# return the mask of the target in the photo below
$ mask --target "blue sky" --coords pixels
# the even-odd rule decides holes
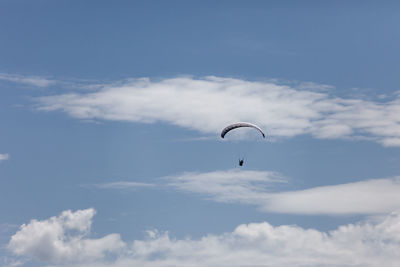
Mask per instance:
[[[399,60],[400,33],[398,29],[400,4],[393,1],[220,1],[44,1],[2,0],[0,4],[0,117],[1,121],[0,158],[0,266],[114,266],[272,266],[395,266],[399,259],[400,191],[400,113]],[[228,123],[247,121],[258,124],[267,134],[266,141],[250,130],[238,131],[221,140],[220,132]],[[244,168],[236,166],[239,156],[246,156]]]

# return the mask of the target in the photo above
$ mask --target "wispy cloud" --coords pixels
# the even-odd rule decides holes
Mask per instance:
[[[400,177],[384,179],[375,179],[345,184],[316,187],[303,190],[287,191],[280,191],[278,187],[282,184],[282,177],[274,172],[229,170],[204,173],[189,173],[169,178],[169,185],[181,191],[197,193],[215,201],[229,203],[239,203],[255,205],[262,211],[269,212],[299,214],[321,214],[330,215],[353,214],[378,214],[400,209]]]
[[[181,175],[166,177],[168,186],[173,187],[181,191],[202,194],[216,201],[230,203],[237,202],[235,203],[258,204],[264,202],[269,190],[270,192],[275,188],[276,184],[287,183],[278,173],[265,171],[242,171],[238,169],[232,169],[232,170],[201,173],[195,172],[188,172]]]
[[[95,187],[105,189],[134,189],[138,188],[155,187],[156,185],[154,184],[137,182],[119,181],[120,182],[103,183],[92,185]]]
[[[0,154],[0,161],[9,159],[9,154]]]
[[[349,99],[332,96],[323,90],[315,90],[322,87],[312,83],[305,83],[295,86],[277,84],[271,81],[261,82],[256,82],[230,78],[209,77],[199,78],[182,77],[153,81],[146,78],[129,80],[112,84],[105,84],[95,91],[62,94],[37,98],[38,109],[46,111],[61,110],[74,117],[81,119],[119,120],[124,121],[148,123],[165,122],[175,125],[199,131],[203,133],[217,135],[223,127],[229,123],[240,121],[250,121],[259,125],[274,137],[291,137],[303,134],[310,134],[315,137],[324,139],[341,138],[362,138],[376,141],[385,146],[400,146],[400,120],[398,115],[400,111],[400,98],[385,102],[377,102],[360,99]],[[323,88],[329,88],[324,84]]]
[[[400,210],[400,177],[374,179],[344,184],[322,186],[298,190],[289,190],[290,186],[289,181],[277,172],[267,171],[255,171],[235,169],[221,171],[205,172],[187,172],[180,175],[164,177],[158,183],[145,183],[125,181],[88,185],[84,187],[93,187],[101,189],[132,190],[147,188],[152,189],[165,189],[172,188],[184,193],[194,193],[206,199],[218,202],[229,203],[237,203],[249,205],[253,205],[263,212],[283,213],[288,214],[333,215],[357,214],[362,215],[387,213],[394,210]]]
[[[270,196],[266,202],[262,204],[261,209],[272,212],[306,214],[326,214],[330,215],[337,214],[373,214],[386,213],[395,210],[400,209],[400,177],[386,179],[375,179],[351,183],[328,186],[323,186],[302,190],[276,193]]]
[[[25,261],[13,259],[7,258],[9,257],[4,257],[2,260],[2,266],[7,267],[13,267],[22,266],[25,262],[26,264],[26,259]]]
[[[47,87],[56,83],[56,81],[41,77],[37,76],[27,76],[12,74],[0,73],[0,80],[29,85],[37,87]]]
[[[93,209],[73,211],[64,211],[60,216],[52,217],[46,220],[32,220],[27,224],[22,225],[19,231],[13,235],[8,245],[9,249],[16,255],[27,257],[55,267],[67,266],[74,267],[107,267],[149,266],[153,267],[164,266],[212,267],[217,266],[241,267],[246,266],[264,266],[267,262],[269,266],[397,266],[400,255],[400,215],[395,213],[372,220],[360,222],[356,224],[343,225],[332,231],[324,232],[313,229],[306,229],[293,225],[273,226],[267,222],[244,224],[237,227],[233,231],[219,234],[208,234],[198,239],[187,238],[183,239],[172,238],[168,233],[161,233],[156,230],[148,231],[148,237],[142,240],[135,240],[131,242],[126,242],[116,233],[97,238],[88,237],[95,212]]]

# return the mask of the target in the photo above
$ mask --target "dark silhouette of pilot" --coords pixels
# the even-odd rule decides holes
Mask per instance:
[[[243,166],[244,160],[245,159],[239,159],[239,166]]]

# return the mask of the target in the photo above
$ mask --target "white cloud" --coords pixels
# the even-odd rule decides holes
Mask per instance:
[[[269,195],[267,190],[271,190],[276,183],[282,183],[286,181],[278,174],[274,172],[262,171],[242,171],[238,169],[231,169],[233,170],[221,171],[217,171],[204,173],[188,172],[181,175],[167,177],[168,185],[185,192],[190,192],[204,194],[208,196],[212,199],[221,202],[231,203],[235,202],[258,205],[266,201],[266,196]]]
[[[136,182],[118,181],[120,182],[103,183],[94,185],[95,187],[105,189],[131,189],[147,187],[153,187],[156,185],[148,183]]]
[[[258,124],[270,135],[276,137],[290,137],[303,134],[310,134],[318,138],[352,138],[367,137],[386,146],[400,146],[400,119],[398,115],[400,111],[400,98],[383,103],[356,99],[346,99],[332,96],[324,91],[315,92],[317,86],[313,83],[303,83],[301,88],[276,84],[271,81],[267,82],[254,82],[230,78],[208,77],[198,79],[186,77],[152,81],[146,78],[138,79],[131,79],[125,82],[106,85],[94,92],[81,92],[42,97],[37,99],[39,109],[48,111],[61,110],[76,118],[85,119],[119,120],[124,121],[149,123],[164,122],[198,131],[217,135],[223,127],[229,123],[240,121],[248,121]]]
[[[239,203],[256,205],[260,210],[268,212],[299,214],[325,214],[330,215],[353,214],[373,214],[386,213],[391,211],[400,209],[400,177],[385,179],[375,179],[345,184],[333,185],[317,187],[303,190],[277,192],[277,188],[283,181],[278,174],[272,172],[260,171],[242,171],[238,169],[233,170],[209,172],[210,173],[187,173],[169,178],[169,185],[183,191],[202,194],[215,201],[229,203]]]
[[[311,214],[371,214],[386,213],[395,210],[400,209],[400,177],[388,179],[375,179],[345,184],[317,187],[303,190],[275,193],[269,196],[265,202],[261,204],[261,208],[266,211],[284,213]]]
[[[15,235],[13,235],[7,247],[16,255],[31,257],[44,262],[60,263],[65,261],[70,262],[83,262],[96,260],[105,258],[107,254],[122,250],[125,245],[118,234],[111,234],[98,239],[91,239],[87,237],[91,227],[92,219],[95,213],[95,209],[87,209],[74,212],[69,211],[64,211],[60,216],[41,221],[35,220],[31,220],[29,224],[23,224]]]
[[[400,216],[396,213],[355,224],[343,225],[333,231],[323,232],[313,229],[306,229],[293,225],[274,226],[266,222],[239,225],[234,231],[215,235],[209,234],[197,239],[188,238],[182,239],[173,238],[167,233],[160,233],[151,230],[147,238],[130,242],[124,242],[117,238],[118,243],[110,237],[120,236],[112,233],[106,237],[95,239],[89,239],[79,234],[67,234],[65,230],[64,216],[55,217],[42,221],[33,220],[28,224],[22,226],[21,230],[12,237],[9,246],[14,253],[32,258],[52,266],[87,267],[112,267],[149,266],[153,267],[162,266],[212,267],[277,266],[398,266],[398,260],[400,256]],[[77,213],[90,214],[90,220],[81,220],[81,228],[89,229],[94,210],[84,210],[73,213],[69,212],[73,219]],[[103,257],[105,249],[111,249],[116,258],[108,259]],[[67,240],[76,240],[74,244]]]
[[[15,75],[3,73],[0,73],[0,80],[3,80],[22,84],[31,85],[37,87],[47,87],[56,83],[56,81],[47,79],[42,77],[34,76],[29,76]]]
[[[0,161],[9,159],[9,154],[0,154]]]
[[[4,257],[2,261],[2,266],[5,267],[14,267],[21,266],[25,263],[27,262],[25,261],[24,261],[13,259],[9,259],[8,257]]]
[[[293,214],[326,215],[365,214],[380,214],[387,213],[393,210],[400,210],[400,177],[375,179],[336,185],[322,186],[300,190],[287,190],[290,185],[286,179],[278,173],[270,171],[255,171],[236,169],[208,172],[187,172],[180,175],[164,177],[162,183],[155,184],[124,181],[91,185],[101,189],[126,189],[149,188],[161,188],[172,187],[179,191],[190,193],[196,193],[210,200],[225,203],[238,203],[256,206],[260,211],[267,212]]]

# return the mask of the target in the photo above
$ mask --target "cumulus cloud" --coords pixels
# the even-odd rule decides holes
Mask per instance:
[[[36,76],[25,76],[12,74],[0,73],[0,80],[2,80],[17,83],[34,86],[37,87],[47,87],[56,83],[56,81]]]
[[[239,79],[212,77],[198,78],[183,77],[153,81],[147,78],[133,79],[113,84],[106,84],[95,91],[70,93],[42,97],[37,99],[38,109],[48,111],[59,110],[79,119],[90,119],[113,120],[148,123],[164,122],[210,134],[218,134],[223,126],[236,121],[248,121],[258,124],[274,137],[291,137],[303,134],[310,134],[317,138],[363,138],[377,141],[385,146],[400,146],[400,119],[398,115],[400,110],[400,98],[385,102],[380,102],[334,97],[324,90],[315,91],[316,84],[310,83],[305,83],[300,87],[277,84],[272,81],[264,82],[247,81]]]
[[[9,159],[9,154],[0,154],[0,161]]]
[[[95,213],[95,209],[87,209],[74,212],[68,210],[63,212],[60,216],[54,217],[41,221],[33,219],[30,223],[22,225],[17,233],[12,236],[10,241],[8,247],[14,254],[34,258],[40,261],[53,263],[72,262],[81,262],[92,261],[105,258],[108,253],[118,252],[126,246],[118,234],[111,234],[98,239],[91,239],[87,237],[91,227],[92,219]]]
[[[197,239],[190,238],[180,239],[173,238],[167,233],[160,233],[156,230],[150,231],[145,239],[128,242],[121,241],[118,234],[113,234],[97,239],[89,239],[79,233],[68,234],[65,230],[71,228],[63,223],[76,217],[85,217],[72,225],[79,225],[78,229],[90,229],[91,221],[94,211],[90,209],[73,212],[67,211],[68,216],[62,215],[41,221],[33,220],[28,224],[23,226],[12,238],[8,247],[16,254],[38,260],[49,266],[89,267],[168,266],[208,267],[271,266],[397,266],[400,255],[400,214],[396,213],[353,224],[343,225],[332,231],[324,232],[313,229],[306,229],[293,225],[273,226],[267,222],[244,224],[238,226],[233,231],[219,234],[209,234]],[[111,251],[117,256],[111,259],[106,259],[102,256],[107,249]],[[69,240],[78,240],[73,245]],[[57,228],[65,231],[55,230]]]
[[[176,176],[168,177],[169,185],[181,191],[201,194],[215,201],[229,203],[239,203],[255,205],[262,211],[269,212],[296,214],[323,214],[330,215],[353,214],[378,214],[400,209],[400,177],[381,179],[374,179],[344,184],[324,186],[292,191],[278,191],[284,180],[278,173],[263,171],[242,171],[238,169],[224,171],[217,171],[205,173],[186,173]]]

